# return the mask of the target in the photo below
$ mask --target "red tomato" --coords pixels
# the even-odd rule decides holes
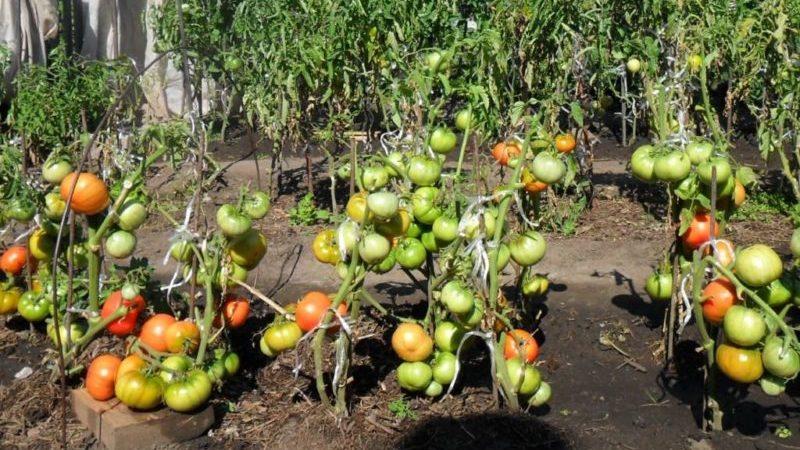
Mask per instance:
[[[200,342],[200,333],[199,329],[195,323],[188,320],[184,320],[175,322],[168,326],[165,331],[164,338],[167,348],[172,353],[185,353],[190,354],[196,351]]]
[[[86,383],[86,388],[89,394],[96,400],[103,401],[108,400],[114,396],[114,390],[117,373],[121,363],[121,359],[116,356],[108,354],[98,356],[94,359],[87,370]]]
[[[709,283],[703,290],[702,294],[704,300],[702,305],[703,311],[703,315],[707,321],[713,324],[719,325],[730,307],[738,302],[735,286],[728,279],[722,278],[717,278]]]
[[[104,303],[101,312],[101,317],[105,318],[112,315],[121,305],[129,308],[129,312],[121,318],[111,323],[107,326],[107,330],[112,334],[119,336],[125,336],[129,335],[134,331],[138,317],[145,307],[145,302],[142,296],[138,295],[132,299],[123,299],[121,290],[118,290],[111,293]]]
[[[318,326],[322,320],[326,312],[331,307],[332,302],[328,295],[321,292],[313,291],[306,294],[301,301],[297,303],[295,317],[298,325],[303,332],[307,332]],[[345,303],[341,303],[337,309],[340,315],[344,315],[347,311],[347,307]]]
[[[23,246],[12,246],[7,249],[0,258],[0,270],[13,276],[17,276],[21,274],[25,266],[27,259],[27,248]]]
[[[507,166],[509,163],[510,159],[518,157],[523,152],[518,142],[514,141],[501,141],[493,147],[491,153],[494,158],[500,165]]]
[[[234,329],[243,326],[249,315],[250,308],[248,299],[242,298],[238,298],[232,295],[228,295],[222,307],[222,316],[224,319],[226,327]],[[216,326],[220,326],[219,314],[215,319]]]
[[[165,337],[166,329],[171,325],[177,321],[172,315],[161,313],[163,314],[157,314],[146,321],[142,327],[139,338],[142,342],[150,347],[154,350],[159,352],[163,352],[167,351],[167,344],[164,338]]]
[[[524,358],[526,363],[531,363],[535,361],[539,354],[539,347],[538,343],[531,334],[524,330],[520,329],[516,329],[507,334],[504,347],[504,358],[507,359],[517,358],[520,354],[520,345],[524,350]]]
[[[711,236],[711,227],[710,222],[711,218],[708,213],[698,212],[695,215],[689,227],[684,233],[682,237],[684,247],[688,250],[694,250],[698,248],[703,244],[710,240]],[[715,222],[714,231],[714,235],[715,237],[719,236],[720,231],[718,222]]]

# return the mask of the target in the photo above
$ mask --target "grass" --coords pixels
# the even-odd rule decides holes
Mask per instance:
[[[731,219],[735,221],[743,221],[747,220],[762,221],[772,219],[776,216],[788,216],[795,226],[800,225],[800,204],[796,203],[792,198],[780,192],[771,192],[759,189],[753,191],[742,205],[736,210]]]

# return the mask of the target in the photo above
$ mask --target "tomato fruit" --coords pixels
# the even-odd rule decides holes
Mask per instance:
[[[455,240],[458,235],[459,221],[454,217],[443,215],[435,220],[432,226],[432,231],[435,238],[444,243],[449,243]]]
[[[691,71],[695,72],[699,71],[703,64],[703,59],[701,55],[695,54],[691,54],[693,55],[690,55],[687,62]]]
[[[430,72],[435,73],[441,73],[447,71],[449,68],[449,55],[445,52],[433,51],[425,55],[424,59],[426,65]]]
[[[767,373],[762,376],[759,380],[759,385],[764,393],[771,396],[776,396],[780,395],[784,393],[786,388],[787,380]]]
[[[576,146],[576,142],[575,137],[571,134],[562,134],[555,137],[555,146],[558,151],[562,153],[570,153],[574,150]]]
[[[127,231],[121,230],[117,230],[109,235],[106,239],[104,247],[106,254],[114,258],[123,259],[130,257],[133,253],[135,249],[137,241],[136,236]]]
[[[389,181],[389,173],[383,166],[379,166],[369,166],[364,168],[361,177],[361,181],[364,188],[365,189],[371,192],[381,188],[387,185]]]
[[[121,375],[117,378],[115,386],[115,395],[121,402],[130,408],[138,410],[150,410],[160,405],[162,401],[164,390],[164,382],[160,377],[153,375],[146,375],[140,371],[132,371]]]
[[[407,175],[411,182],[418,186],[424,187],[427,186],[431,186],[438,182],[441,174],[441,166],[438,161],[425,156],[420,156],[418,155],[411,158],[408,165],[408,171]]]
[[[735,247],[731,241],[723,239],[716,239],[715,242],[716,247],[715,258],[719,263],[725,267],[731,267],[735,258]],[[705,255],[711,254],[713,250],[711,246],[708,246],[705,251]]]
[[[504,358],[507,360],[520,357],[522,350],[523,358],[526,363],[533,363],[537,358],[539,354],[539,347],[538,343],[532,335],[526,331],[521,329],[515,329],[507,333],[504,346]]]
[[[28,260],[27,248],[23,246],[14,246],[7,248],[0,258],[0,270],[11,276],[17,276],[21,274],[26,264],[27,258]]]
[[[235,375],[239,372],[241,363],[239,356],[233,352],[226,352],[217,359],[222,361],[224,365],[227,378]]]
[[[438,217],[442,215],[442,210],[438,207],[436,203],[439,191],[436,187],[421,187],[416,189],[412,196],[412,213],[417,222],[427,225],[432,225]]]
[[[50,310],[51,302],[50,298],[42,293],[39,293],[32,291],[27,291],[20,297],[17,305],[17,309],[20,315],[29,322],[41,322],[50,315]]]
[[[340,261],[340,257],[336,234],[336,231],[332,230],[324,230],[317,234],[312,244],[312,251],[316,259],[321,262],[334,265]]]
[[[463,109],[458,111],[455,117],[455,125],[458,130],[462,131],[466,131],[467,128],[474,128],[474,118],[471,110],[467,109]]]
[[[260,191],[253,192],[244,199],[243,206],[243,211],[245,215],[254,220],[258,220],[264,218],[270,210],[270,197],[266,192]]]
[[[438,352],[431,363],[433,380],[440,385],[449,385],[454,379],[457,362],[456,356],[450,352],[442,351],[444,352]]]
[[[386,221],[382,222],[377,222],[375,225],[375,230],[381,234],[388,238],[401,237],[407,233],[411,225],[411,218],[409,213],[403,209],[398,209],[397,213]]]
[[[249,301],[247,299],[231,295],[227,295],[221,309],[221,314],[224,319],[225,326],[232,329],[240,328],[244,325],[249,315],[250,307]]]
[[[552,397],[552,389],[550,385],[542,380],[539,387],[532,396],[528,399],[528,405],[532,407],[539,407],[544,405],[548,403]]]
[[[427,253],[425,247],[418,239],[408,237],[401,240],[395,250],[395,255],[397,263],[403,268],[411,270],[421,267],[425,260]]]
[[[790,346],[787,347],[785,352],[783,352],[783,340],[775,336],[768,338],[761,354],[764,367],[766,371],[775,376],[788,379],[794,378],[800,371],[800,356],[796,350]]]
[[[740,251],[737,256],[734,266],[734,270],[740,280],[749,286],[756,287],[765,286],[780,278],[783,272],[783,264],[777,253],[771,248],[762,244],[755,244]]]
[[[521,176],[521,181],[524,185],[525,191],[531,194],[534,194],[545,191],[549,185],[548,184],[537,179],[533,174],[528,168],[523,168]]]
[[[405,157],[403,153],[397,151],[393,151],[387,155],[386,159],[388,162],[384,165],[385,169],[390,176],[391,177],[396,177],[400,176],[401,172],[405,174],[406,168]]]
[[[701,182],[707,185],[711,185],[712,177],[712,169],[716,168],[716,181],[718,186],[724,186],[732,176],[732,169],[727,158],[721,157],[713,157],[701,163],[697,167],[697,174]]]
[[[562,180],[566,172],[566,166],[560,159],[548,152],[539,153],[534,159],[533,164],[532,175],[538,180],[547,184],[555,184]]]
[[[720,344],[716,351],[716,363],[721,372],[734,381],[741,383],[751,383],[759,379],[763,373],[763,368],[761,358],[761,353],[757,350],[739,348],[728,344]]]
[[[228,253],[233,263],[246,269],[251,270],[258,266],[258,265],[266,253],[268,245],[267,238],[259,231],[251,228],[232,240],[228,246]]]
[[[343,246],[346,252],[350,253],[355,249],[360,235],[359,226],[356,222],[347,220],[349,221],[342,222],[337,229],[336,236],[336,244]]]
[[[48,322],[46,329],[47,333],[54,345],[58,345],[57,339],[60,337],[62,346],[66,348],[67,340],[67,329],[63,323],[59,324],[59,335],[61,336],[56,335],[56,330],[54,325],[52,322]],[[82,322],[74,322],[70,324],[69,331],[69,338],[72,343],[84,336],[86,328],[85,324]]]
[[[650,145],[642,145],[634,151],[631,157],[631,170],[633,175],[638,179],[645,182],[650,182],[654,180],[655,174],[654,175],[655,158],[653,155],[654,146]]]
[[[273,356],[287,350],[293,349],[302,337],[303,332],[297,322],[289,321],[272,325],[266,329],[262,338],[263,343],[270,350],[268,356]]]
[[[359,192],[350,197],[346,206],[347,215],[354,221],[359,224],[364,222],[365,217],[367,214],[367,207],[366,194]]]
[[[537,369],[531,366],[522,364],[518,359],[508,359],[505,363],[510,383],[519,395],[526,396],[534,394],[541,384],[541,375]]]
[[[303,332],[307,332],[317,327],[321,322],[327,310],[331,307],[332,303],[331,299],[323,292],[313,291],[306,294],[296,306],[295,317],[297,324]]]
[[[174,322],[165,329],[164,334],[164,339],[168,351],[172,353],[186,353],[190,354],[196,351],[200,342],[200,331],[196,324],[188,320],[183,320]]]
[[[464,235],[467,240],[475,240],[482,232],[487,238],[493,238],[495,233],[496,225],[496,218],[494,214],[491,210],[488,210],[482,214],[473,214],[465,219],[461,218],[464,222]],[[481,221],[483,224],[483,230],[481,230]]]
[[[433,372],[431,366],[423,362],[404,362],[399,365],[397,369],[397,377],[399,385],[404,389],[413,392],[417,392],[425,390],[431,382],[433,378]]]
[[[790,242],[790,248],[793,256],[797,258],[800,257],[800,228],[798,228],[793,231],[792,236]]]
[[[94,215],[104,211],[110,202],[109,193],[107,187],[103,181],[94,174],[85,172],[78,174],[72,172],[62,179],[60,186],[61,199],[68,203],[71,209],[79,214]],[[77,179],[71,201],[68,201],[71,187],[76,177]]]
[[[434,334],[434,340],[437,348],[445,352],[455,353],[457,350],[466,331],[462,326],[454,322],[448,321],[440,321],[436,327]]]
[[[723,322],[723,328],[726,338],[731,342],[739,346],[746,347],[752,346],[759,342],[764,336],[767,330],[765,321],[759,312],[741,305],[734,305],[729,308],[724,317]]]
[[[131,354],[122,360],[117,372],[116,377],[118,379],[123,375],[129,372],[136,372],[141,370],[147,367],[146,361],[136,354]]]
[[[191,368],[194,362],[188,357],[184,355],[172,355],[160,362],[161,369],[158,373],[158,375],[164,382],[169,383],[176,379]]]
[[[443,154],[447,154],[455,150],[457,143],[457,138],[454,132],[445,127],[438,127],[431,134],[429,144],[432,150],[436,153]]]
[[[99,401],[104,401],[108,400],[114,396],[114,387],[118,369],[121,363],[121,358],[110,354],[104,354],[96,357],[88,367],[85,384],[87,391],[92,398]]]
[[[396,264],[395,250],[391,249],[386,257],[378,263],[371,266],[370,270],[375,273],[382,274],[386,273],[393,269]]]
[[[168,314],[161,313],[153,316],[143,324],[139,337],[142,342],[157,352],[167,352],[167,344],[165,338],[167,328],[176,322],[176,318]]]
[[[191,261],[193,254],[192,248],[190,243],[186,241],[179,241],[174,243],[170,247],[169,252],[171,257],[177,261],[185,263]]]
[[[60,193],[56,192],[50,192],[45,195],[44,200],[44,214],[46,218],[53,220],[59,220],[66,209],[66,202],[61,199]]]
[[[441,300],[450,312],[457,314],[468,314],[474,307],[475,303],[475,299],[473,294],[465,285],[456,279],[445,284],[441,291]]]
[[[16,312],[19,300],[22,294],[22,290],[18,288],[14,287],[6,290],[0,290],[0,314],[4,315],[9,314]]]
[[[652,300],[657,301],[666,301],[671,299],[673,288],[673,278],[672,274],[655,271],[648,278],[646,282],[645,290]]]
[[[118,290],[113,292],[108,296],[103,304],[100,317],[105,318],[113,315],[116,310],[121,307],[127,307],[129,312],[119,319],[108,324],[106,328],[112,334],[118,336],[125,336],[130,335],[134,331],[138,317],[145,307],[145,300],[137,291],[133,297],[125,297],[122,290]]]
[[[655,177],[664,182],[675,183],[684,179],[690,174],[691,168],[691,161],[684,151],[675,150],[666,154],[656,157],[653,169]]]
[[[697,165],[701,164],[709,160],[713,153],[713,145],[711,142],[704,140],[693,140],[686,146],[685,151],[692,164]]]
[[[536,231],[530,230],[522,234],[518,234],[509,240],[509,249],[511,258],[521,266],[531,266],[539,262],[545,255],[547,246],[544,237]]]
[[[431,354],[433,349],[433,341],[424,329],[419,324],[413,323],[401,323],[395,330],[392,335],[391,341],[392,347],[397,355],[404,361],[414,362],[426,360]]]
[[[33,219],[36,213],[35,207],[29,200],[15,199],[8,204],[5,212],[5,216],[10,219],[17,220],[15,221],[26,223]]]
[[[745,202],[746,198],[746,190],[743,184],[739,180],[735,180],[735,184],[733,196],[734,206],[738,208]]]
[[[217,224],[224,235],[229,238],[234,238],[242,235],[252,228],[252,220],[247,216],[238,210],[234,205],[228,204],[224,204],[217,209],[216,216],[216,220]]]
[[[735,286],[728,280],[723,278],[719,278],[708,283],[702,292],[703,302],[702,306],[704,318],[709,322],[716,325],[721,324],[728,310],[738,301]]]
[[[508,245],[504,243],[501,243],[496,251],[498,252],[497,261],[497,266],[500,271],[504,270],[510,260],[510,249]],[[495,252],[493,250],[489,252]]]
[[[684,247],[688,250],[695,250],[710,240],[711,236],[711,216],[707,213],[699,212],[694,215],[692,222],[682,236],[682,240]],[[715,222],[713,232],[715,237],[719,235],[720,231],[719,222]]]
[[[388,256],[391,249],[391,244],[385,237],[377,233],[366,234],[358,245],[359,256],[366,264],[370,265],[379,263]]]
[[[210,397],[213,387],[211,381],[206,373],[200,369],[196,369],[191,371],[185,376],[169,383],[164,391],[164,401],[169,408],[175,411],[182,412],[190,412],[195,410],[204,405]]]
[[[769,284],[760,288],[756,291],[760,298],[776,309],[778,309],[790,302],[794,294],[795,283],[790,273],[784,273],[779,279],[775,280]]]
[[[626,63],[626,70],[632,74],[637,74],[641,69],[642,65],[641,61],[637,58],[629,58],[627,62]]]
[[[41,228],[37,228],[30,236],[28,240],[28,248],[32,257],[40,261],[49,261],[52,257],[56,244],[55,239],[51,236],[47,235],[45,231]]]
[[[473,308],[469,313],[461,315],[456,315],[458,322],[466,329],[470,330],[478,326],[481,322],[483,318],[484,314],[484,307],[480,301],[476,301]]]
[[[523,294],[527,297],[536,297],[543,296],[548,291],[549,285],[549,280],[545,275],[535,274],[536,275],[529,274],[524,280],[521,289]]]
[[[522,153],[522,149],[520,143],[516,141],[501,141],[494,146],[491,152],[494,159],[502,166],[508,166],[511,160],[518,158]]]
[[[373,192],[367,196],[367,204],[369,211],[375,215],[379,220],[387,220],[396,215],[399,207],[399,199],[393,192]]]
[[[133,231],[139,228],[144,223],[147,218],[147,211],[145,206],[141,203],[135,200],[125,201],[119,212],[118,223],[119,228],[126,231]]]
[[[72,172],[73,172],[73,168],[71,164],[68,160],[61,158],[50,158],[44,162],[42,169],[42,178],[49,183],[54,184],[60,184],[64,178]]]

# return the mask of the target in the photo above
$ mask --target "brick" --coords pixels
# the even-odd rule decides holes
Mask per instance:
[[[187,414],[172,411],[167,408],[145,412],[133,411],[115,399],[103,403],[92,399],[84,389],[74,389],[71,394],[73,411],[77,417],[98,439],[108,450],[122,450],[150,448],[160,445],[182,442],[199,436],[207,431],[214,423],[214,412],[210,404],[198,412]]]

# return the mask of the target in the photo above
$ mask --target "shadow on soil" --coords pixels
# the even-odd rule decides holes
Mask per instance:
[[[554,449],[570,449],[575,448],[569,437],[562,431],[534,417],[527,415],[514,415],[498,413],[487,413],[456,418],[448,417],[436,417],[423,422],[400,438],[392,447],[398,449]]]

